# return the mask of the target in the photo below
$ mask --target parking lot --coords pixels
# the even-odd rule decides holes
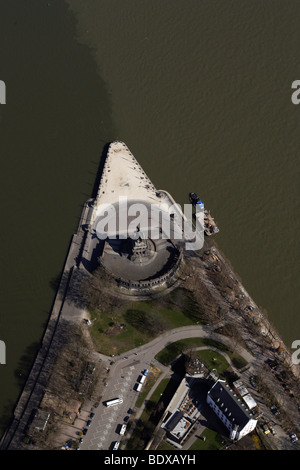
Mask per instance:
[[[138,396],[138,392],[134,389],[138,378],[141,374],[142,370],[146,368],[140,361],[131,357],[120,361],[115,365],[113,373],[108,383],[100,403],[95,405],[91,404],[90,411],[94,413],[91,423],[84,437],[80,447],[83,450],[93,450],[91,449],[105,450],[112,449],[115,442],[120,441],[124,437],[120,435],[121,426],[128,420],[129,415],[128,411],[134,408],[136,400]],[[123,403],[110,407],[105,406],[104,402],[114,398],[123,398]]]

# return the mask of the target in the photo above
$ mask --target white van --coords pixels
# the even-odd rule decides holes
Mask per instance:
[[[124,435],[127,427],[126,423],[125,425],[124,423],[121,427],[120,431],[120,435]]]
[[[138,392],[140,392],[142,388],[142,384],[141,383],[137,383],[135,387],[135,390]]]
[[[113,450],[118,450],[120,443],[120,441],[116,441],[114,445]]]

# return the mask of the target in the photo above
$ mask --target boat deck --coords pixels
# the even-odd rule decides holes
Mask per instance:
[[[219,232],[219,229],[216,224],[213,218],[208,210],[205,210],[204,213],[204,230],[206,235],[209,236],[210,236]]]

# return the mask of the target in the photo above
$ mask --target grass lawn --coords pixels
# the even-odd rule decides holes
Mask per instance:
[[[188,338],[173,343],[169,345],[157,354],[155,358],[163,364],[167,366],[177,357],[189,348],[194,348],[206,346],[208,347],[208,349],[202,351],[198,351],[198,356],[206,365],[210,369],[216,368],[220,374],[227,369],[229,365],[226,359],[220,354],[210,349],[209,346],[215,347],[220,351],[226,353],[236,366],[238,363],[240,367],[244,367],[248,363],[236,353],[231,351],[228,347],[221,343],[205,338]]]
[[[148,302],[139,301],[141,302],[128,302],[123,308],[115,309],[114,313],[108,312],[91,312],[91,319],[94,321],[91,329],[91,334],[98,351],[106,355],[116,355],[128,351],[148,342],[163,331],[182,326],[193,324],[192,320],[179,310],[162,307],[159,303],[154,301]],[[157,329],[157,333],[148,331],[142,318],[153,318],[154,328],[157,324],[161,329]]]
[[[178,449],[177,449],[173,446],[165,441],[162,441],[157,448],[156,451],[164,451],[162,450],[178,452]]]
[[[151,366],[147,376],[146,380],[142,389],[138,396],[136,403],[137,408],[141,407],[144,403],[146,397],[152,388],[159,378],[159,377],[162,372],[162,371],[155,366]],[[156,393],[158,393],[159,392],[154,392],[154,393],[151,397],[150,401],[156,401]],[[157,402],[160,397],[160,394],[157,400]],[[163,389],[164,389],[166,385],[165,384]],[[159,385],[157,388],[160,389]]]
[[[220,354],[210,349],[205,350],[197,351],[197,355],[201,361],[205,363],[206,365],[210,370],[215,369],[217,370],[218,374],[221,374],[227,370],[229,366],[229,364],[225,358]]]
[[[222,447],[224,438],[221,435],[210,429],[206,428],[201,435],[202,438],[205,437],[205,440],[198,438],[196,440],[189,449],[190,451],[197,450],[218,450]]]

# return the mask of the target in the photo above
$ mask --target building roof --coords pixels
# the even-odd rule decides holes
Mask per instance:
[[[236,380],[238,381],[233,382],[233,386],[242,397],[243,399],[246,403],[249,409],[252,409],[257,406],[257,404],[250,393],[241,380]]]
[[[238,381],[233,382],[233,385],[237,390],[240,394],[242,396],[243,396],[249,393],[243,382],[240,380],[236,380]]]
[[[257,405],[256,401],[255,401],[250,393],[247,394],[243,396],[243,400],[245,401],[247,405],[250,410],[256,407]]]
[[[242,428],[247,424],[249,420],[253,418],[251,413],[245,402],[230,388],[228,384],[222,384],[221,382],[217,381],[209,391],[208,394],[216,404],[220,408],[222,412],[232,424],[232,425],[237,427]]]
[[[181,443],[200,414],[199,404],[195,396],[191,396],[191,389],[195,380],[199,377],[186,375],[181,382],[167,408],[164,421],[161,426],[170,434],[169,437],[173,442]]]

